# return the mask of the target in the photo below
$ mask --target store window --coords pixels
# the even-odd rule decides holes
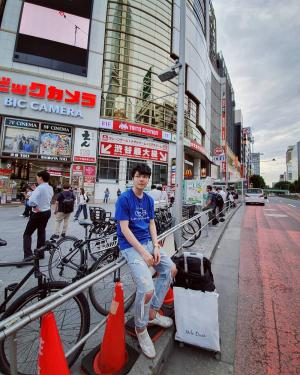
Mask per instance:
[[[157,164],[153,163],[152,178],[152,183],[155,184],[163,185],[167,185],[168,179],[168,168],[167,164]]]
[[[6,0],[0,0],[0,29],[1,27],[2,21],[5,7],[6,3]]]
[[[99,160],[98,175],[98,179],[113,180],[118,180],[119,178],[119,159],[101,157]]]
[[[143,160],[132,160],[128,159],[127,162],[126,179],[126,183],[127,183],[132,180],[131,172],[133,168],[135,168],[138,164],[145,163],[147,162]]]

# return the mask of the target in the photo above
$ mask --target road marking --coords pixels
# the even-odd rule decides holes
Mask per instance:
[[[296,206],[292,204],[288,204],[289,206],[296,207]]]
[[[269,214],[265,214],[265,216],[278,217],[288,217],[288,215],[281,214],[271,213]]]

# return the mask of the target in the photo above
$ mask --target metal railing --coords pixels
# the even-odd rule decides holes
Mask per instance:
[[[73,283],[67,286],[61,290],[43,299],[28,307],[21,310],[5,319],[0,322],[0,341],[9,338],[10,340],[8,349],[11,366],[10,370],[11,375],[17,375],[17,351],[16,332],[29,323],[55,308],[71,298],[82,292],[97,282],[124,266],[126,262],[125,258],[120,258],[96,271]],[[186,225],[208,214],[214,210],[209,209],[194,216],[182,222],[166,231],[158,237],[159,241],[163,240],[170,235],[175,233]],[[67,358],[93,335],[101,327],[105,324],[107,317],[105,317],[83,337],[65,354]],[[193,234],[189,239],[178,247],[176,251],[180,251],[187,242],[208,225],[211,220],[207,220],[209,221],[201,227],[198,232]],[[135,292],[134,292],[126,298],[125,302],[130,299]],[[224,212],[228,209],[225,204]]]

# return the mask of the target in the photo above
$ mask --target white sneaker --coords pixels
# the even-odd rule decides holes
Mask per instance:
[[[173,324],[173,320],[171,318],[164,316],[160,315],[157,311],[155,318],[153,320],[149,320],[149,324],[152,325],[156,325],[160,326],[164,328],[168,328],[172,326]]]
[[[143,352],[148,358],[153,359],[156,355],[156,353],[155,348],[151,339],[148,333],[147,329],[146,329],[142,332],[137,332],[136,328],[135,330],[136,334],[141,348]]]

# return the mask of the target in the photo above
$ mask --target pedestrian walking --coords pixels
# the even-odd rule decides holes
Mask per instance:
[[[160,200],[161,192],[162,191],[157,190],[157,188],[155,184],[152,184],[151,186],[151,190],[147,192],[148,195],[153,198],[154,202],[158,202]]]
[[[203,208],[203,211],[211,209],[213,210],[208,213],[209,221],[212,225],[214,225],[218,224],[218,221],[216,217],[216,194],[213,192],[212,187],[211,185],[207,185],[207,186],[206,190],[208,195],[207,196],[206,204]]]
[[[46,233],[46,227],[49,219],[51,215],[51,200],[53,196],[53,188],[49,185],[50,175],[46,170],[37,173],[36,179],[38,184],[38,186],[32,193],[28,201],[28,205],[32,208],[32,214],[28,222],[25,230],[23,235],[23,239],[24,261],[31,260],[33,255],[31,247],[32,243],[32,235],[37,229],[37,249],[45,245]]]
[[[121,192],[120,188],[118,188],[117,192],[117,196],[118,198],[121,194]]]
[[[165,328],[172,326],[173,322],[171,318],[160,315],[159,311],[170,285],[172,277],[176,275],[176,267],[172,261],[160,247],[157,238],[157,234],[154,219],[154,199],[144,192],[151,175],[151,168],[146,164],[138,164],[132,171],[133,187],[127,191],[121,194],[116,203],[117,234],[122,255],[124,256],[127,261],[136,284],[135,315],[134,314],[135,327],[135,331],[142,350],[147,357],[154,358],[156,354],[154,345],[148,333],[147,328],[148,323],[154,325],[158,325]],[[155,285],[153,282],[150,266],[154,267],[158,274]]]
[[[162,190],[162,186],[157,186],[157,190],[160,192],[159,203],[160,208],[162,208],[168,206],[168,196],[167,192]]]
[[[84,219],[86,219],[88,218],[87,209],[87,203],[89,200],[88,196],[85,193],[84,189],[82,188],[80,188],[79,201],[78,207],[76,213],[74,217],[74,221],[78,220],[79,214],[80,216],[81,211],[83,211]]]
[[[104,198],[103,203],[108,203],[109,195],[110,197],[110,192],[108,188],[106,188],[104,192]]]
[[[72,191],[69,183],[65,183],[63,186],[63,191],[58,194],[55,204],[55,208],[54,212],[55,216],[55,232],[49,239],[54,240],[59,238],[61,224],[63,221],[63,227],[61,235],[63,237],[65,237],[68,227],[71,214],[74,210],[75,196]]]

